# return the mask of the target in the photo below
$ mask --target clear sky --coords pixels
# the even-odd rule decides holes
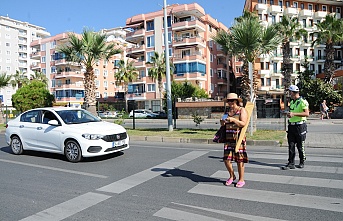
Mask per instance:
[[[126,19],[138,14],[143,14],[156,11],[161,10],[164,2],[163,0],[53,0],[0,0],[0,15],[9,17],[16,20],[29,22],[29,23],[46,28],[46,31],[50,32],[52,36],[63,32],[70,31],[81,33],[84,27],[87,27],[97,31],[104,28],[112,28],[125,26]],[[232,26],[233,19],[241,15],[244,7],[245,0],[167,0],[168,5],[177,3],[182,4],[186,4],[196,2],[204,8],[206,14],[210,14],[214,18],[228,27]]]

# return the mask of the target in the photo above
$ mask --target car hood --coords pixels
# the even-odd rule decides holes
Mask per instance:
[[[117,124],[112,123],[104,121],[99,121],[101,122],[93,122],[78,124],[71,124],[67,126],[70,128],[72,128],[79,131],[87,133],[102,134],[104,135],[121,133],[126,132],[125,128]]]

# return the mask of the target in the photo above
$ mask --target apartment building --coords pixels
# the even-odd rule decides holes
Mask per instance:
[[[167,22],[168,30],[164,29],[164,15],[163,10],[133,16],[127,19],[125,28],[129,31],[126,35],[126,41],[133,43],[132,47],[127,47],[127,56],[136,60],[135,65],[139,72],[139,78],[129,86],[127,98],[130,101],[135,101],[139,108],[150,109],[154,111],[160,110],[161,106],[161,101],[164,91],[159,91],[157,82],[148,77],[149,63],[155,51],[161,54],[165,52],[164,37],[164,32],[168,31],[169,55],[175,68],[173,75],[173,80],[177,82],[182,82],[187,81],[204,89],[208,92],[210,98],[220,99],[226,96],[227,92],[230,91],[230,77],[232,83],[236,77],[233,71],[235,67],[219,46],[212,39],[219,29],[228,30],[227,27],[206,13],[204,9],[197,3],[191,4],[175,4],[167,7]],[[163,79],[164,86],[166,81]]]
[[[33,51],[30,56],[34,61],[31,67],[33,71],[37,70],[46,74],[49,79],[49,87],[50,91],[55,97],[57,104],[64,105],[69,105],[75,107],[81,107],[84,101],[84,81],[83,83],[85,69],[80,64],[66,61],[64,54],[58,52],[58,47],[67,43],[68,41],[68,33],[62,33],[54,36],[34,41],[31,44]],[[101,60],[96,62],[94,69],[96,89],[96,97],[99,102],[114,102],[124,98],[124,92],[122,86],[116,86],[114,76],[115,66],[119,60],[125,58],[125,31],[120,28],[114,28],[112,29],[104,29],[99,32],[105,34],[108,42],[117,42],[118,48],[122,48],[123,52],[124,53],[116,55],[108,61]]]
[[[45,28],[31,24],[27,22],[18,21],[7,16],[0,16],[0,73],[5,73],[8,75],[12,75],[19,71],[26,74],[28,79],[33,72],[29,70],[31,65],[32,60],[30,56],[31,50],[30,43],[35,40],[44,38],[51,35],[45,29]],[[12,103],[11,101],[12,95],[16,92],[16,88],[10,86],[0,89],[0,97],[2,101],[2,105],[5,106],[12,107]]]
[[[308,36],[297,41],[295,40],[290,43],[291,47],[291,59],[293,63],[292,81],[296,81],[298,71],[303,71],[301,64],[306,56],[310,64],[310,69],[315,72],[316,77],[324,77],[323,73],[325,58],[325,45],[321,44],[311,47],[312,40],[315,40],[315,35],[312,33],[317,30],[315,25],[325,19],[327,14],[332,14],[341,19],[341,15],[343,6],[342,0],[309,0],[305,1],[279,0],[245,0],[245,10],[258,13],[259,18],[262,22],[263,25],[267,26],[280,21],[284,15],[298,18],[302,28],[308,31]],[[260,79],[259,94],[262,96],[270,95],[274,97],[279,97],[283,92],[283,76],[281,71],[282,63],[282,50],[280,45],[277,50],[274,51],[272,56],[263,55],[255,61],[254,69],[259,71]],[[343,63],[342,60],[343,50],[341,45],[337,45],[335,48],[335,61],[334,62],[338,70]]]

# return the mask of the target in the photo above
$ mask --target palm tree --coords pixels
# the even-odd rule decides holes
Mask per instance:
[[[153,56],[151,58],[151,62],[148,62],[146,63],[151,65],[149,70],[148,72],[148,76],[154,81],[158,80],[157,81],[158,83],[158,87],[160,94],[160,99],[162,100],[163,83],[163,79],[166,75],[166,70],[165,53],[162,53],[161,55],[157,52],[155,51]],[[174,66],[172,62],[170,62],[170,73],[172,79],[173,74]],[[162,106],[162,101],[161,104]]]
[[[8,75],[4,72],[0,74],[0,89],[5,87],[10,83],[12,76]],[[2,124],[4,122],[3,119],[3,115],[2,117],[3,112],[1,110],[0,115],[0,123]],[[0,100],[0,108],[2,105],[2,100]]]
[[[30,79],[31,80],[37,80],[42,82],[47,85],[48,85],[48,79],[45,74],[41,72],[35,71],[34,74],[31,74]]]
[[[72,32],[68,36],[68,40],[67,44],[61,46],[57,51],[62,53],[65,55],[65,59],[70,62],[75,62],[81,64],[85,69],[84,78],[85,98],[86,107],[91,113],[96,114],[95,76],[93,67],[97,61],[102,60],[102,59],[108,61],[112,56],[121,52],[117,47],[115,43],[110,43],[106,42],[106,36],[102,34],[92,31],[88,29],[84,29],[80,37]]]
[[[326,47],[325,48],[325,52],[326,56],[324,66],[324,72],[325,76],[324,81],[328,83],[332,83],[335,68],[334,61],[335,50],[334,47],[336,44],[343,41],[343,20],[341,19],[337,19],[335,16],[331,15],[327,15],[325,19],[321,22],[315,25],[318,27],[316,32],[317,36],[316,40],[313,42],[312,46],[317,43],[325,43]]]
[[[301,27],[297,17],[292,18],[286,15],[284,15],[279,23],[277,23],[277,29],[279,33],[283,40],[282,41],[283,61],[282,70],[284,78],[284,91],[285,97],[288,92],[288,89],[292,82],[291,81],[291,74],[293,71],[293,65],[291,61],[291,53],[290,42],[295,40],[299,40],[302,36],[306,36],[308,32],[304,29],[300,28]],[[286,101],[285,99],[285,103],[286,105]]]
[[[269,26],[266,28],[263,27],[256,15],[250,12],[245,11],[241,17],[236,18],[233,26],[231,27],[229,32],[222,30],[217,33],[213,38],[218,44],[222,46],[224,52],[229,53],[235,56],[242,58],[244,63],[243,65],[242,86],[242,96],[244,100],[251,100],[250,87],[250,81],[249,76],[248,63],[254,62],[257,57],[263,54],[268,54],[272,51],[276,49],[281,42],[281,38],[280,38],[276,29],[274,25]],[[255,73],[253,80],[253,89],[256,96],[257,86],[257,77]]]
[[[117,86],[121,85],[125,85],[124,86],[125,93],[127,93],[128,84],[131,82],[132,82],[137,79],[138,75],[138,71],[136,67],[134,65],[134,60],[128,61],[130,60],[127,60],[126,64],[124,60],[120,60],[118,64],[118,68],[117,71],[114,76],[116,80],[116,84]]]
[[[20,72],[22,71],[17,70],[15,74],[12,77],[14,78],[10,80],[10,83],[14,89],[17,85],[19,89],[20,88],[24,85],[29,83],[29,80],[25,74],[25,73]]]

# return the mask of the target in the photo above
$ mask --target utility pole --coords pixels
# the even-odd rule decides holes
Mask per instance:
[[[167,5],[166,0],[164,0],[164,33],[165,39],[164,37],[165,43],[165,53],[166,73],[166,79],[167,99],[167,104],[168,124],[168,129],[170,132],[173,131],[172,116],[172,110],[171,91],[171,81],[170,72],[169,53],[169,49],[168,34],[167,15]]]

